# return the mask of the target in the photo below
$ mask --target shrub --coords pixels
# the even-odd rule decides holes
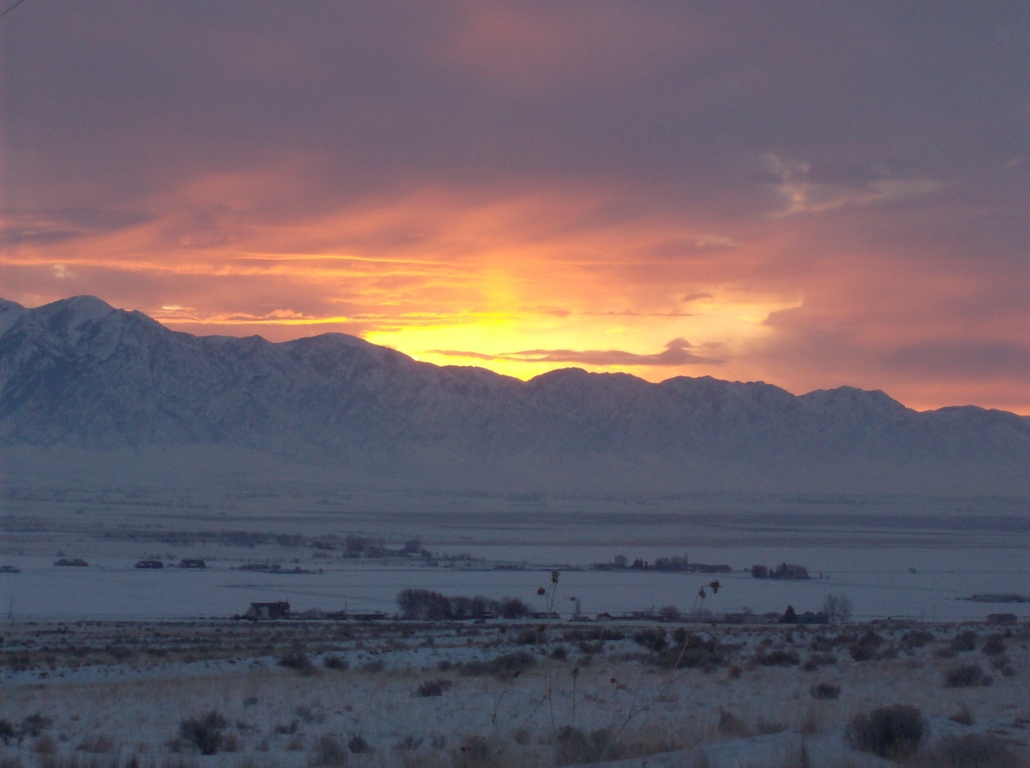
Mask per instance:
[[[998,656],[1004,653],[1005,649],[1005,645],[1002,639],[999,635],[993,635],[987,638],[982,647],[983,653],[990,656]]]
[[[882,637],[872,630],[868,630],[849,649],[849,653],[854,660],[859,662],[871,660],[877,658],[877,652],[884,641]]]
[[[348,749],[355,754],[363,754],[370,753],[374,751],[370,744],[359,734],[354,734],[348,742]]]
[[[199,718],[188,718],[181,720],[179,728],[181,737],[187,742],[200,750],[201,754],[208,755],[216,754],[221,746],[222,738],[222,731],[229,723],[218,711],[213,710]]]
[[[735,650],[733,646],[719,645],[715,640],[677,630],[672,638],[677,642],[677,646],[671,647],[653,657],[652,661],[666,668],[696,668],[709,672],[720,666],[726,666],[729,658]]]
[[[765,654],[761,653],[756,654],[755,660],[762,666],[796,666],[799,662],[799,658],[797,653],[791,650],[777,649]]]
[[[422,737],[417,737],[413,735],[409,734],[399,741],[393,746],[393,750],[401,752],[406,751],[415,751],[420,748],[424,740]]]
[[[327,655],[323,661],[323,666],[327,669],[339,671],[345,671],[350,668],[348,661],[344,658],[334,655]]]
[[[989,676],[985,675],[982,669],[978,666],[974,664],[966,664],[954,667],[948,670],[945,674],[944,686],[948,688],[967,687],[972,687],[982,685],[990,685],[993,681]]]
[[[975,650],[976,646],[976,633],[970,630],[965,630],[951,640],[950,645],[951,650],[958,652],[967,652]]]
[[[522,629],[515,641],[517,645],[535,645],[543,642],[546,632],[546,627],[541,626]]]
[[[52,719],[44,716],[37,712],[24,718],[21,728],[21,736],[38,737],[46,729],[52,725]]]
[[[838,698],[841,690],[840,686],[825,682],[811,686],[810,693],[813,698],[819,700],[834,700]]]
[[[336,768],[347,765],[349,757],[347,750],[336,735],[326,733],[318,739],[309,759],[309,764],[313,766],[327,766],[331,768]]]
[[[452,761],[454,768],[487,768],[493,765],[494,745],[487,738],[480,736],[468,736],[463,738],[460,746],[453,755]]]
[[[420,684],[416,691],[417,695],[423,697],[439,697],[446,691],[450,689],[453,685],[452,680],[442,679],[427,680]]]
[[[295,669],[306,675],[314,674],[315,670],[314,666],[304,650],[298,649],[286,653],[279,658],[277,662],[279,666],[290,669]]]
[[[15,730],[12,724],[6,720],[0,719],[0,740],[2,740],[5,745],[8,745],[15,735]]]
[[[488,662],[474,661],[467,662],[461,666],[461,675],[476,677],[486,675],[492,676],[501,681],[508,681],[517,677],[525,670],[536,664],[536,659],[532,654],[526,651],[522,651],[515,653],[501,655]]]
[[[633,638],[635,642],[651,651],[663,651],[668,645],[665,629],[653,627],[647,627],[641,629],[635,633]]]
[[[853,748],[872,753],[887,759],[903,759],[911,755],[918,748],[926,729],[926,722],[918,708],[907,705],[895,705],[875,709],[867,715],[858,715],[852,720],[847,729],[847,737]]]
[[[903,648],[909,651],[923,647],[934,640],[934,635],[926,630],[910,630],[903,635],[900,641]]]
[[[595,763],[601,760],[619,760],[625,756],[625,749],[612,739],[611,729],[603,728],[587,733],[571,726],[564,726],[557,733],[555,763],[560,766]]]
[[[806,660],[802,666],[804,671],[817,671],[821,666],[828,665],[835,665],[838,659],[833,654],[823,653],[812,653]]]

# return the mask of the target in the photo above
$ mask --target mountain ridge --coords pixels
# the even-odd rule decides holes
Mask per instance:
[[[796,395],[764,382],[729,382],[707,377],[677,377],[655,384],[624,373],[596,374],[577,369],[554,370],[525,382],[480,368],[432,365],[345,334],[328,334],[274,343],[259,337],[197,336],[168,329],[142,313],[117,309],[94,297],[74,297],[33,309],[0,300],[0,447],[72,448],[89,452],[199,447],[262,452],[361,478],[401,478],[459,489],[490,485],[527,486],[538,482],[573,487],[808,488],[1025,493],[1030,490],[1030,417],[965,405],[918,413],[881,392],[845,387]]]

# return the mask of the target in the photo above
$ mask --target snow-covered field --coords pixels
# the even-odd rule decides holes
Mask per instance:
[[[730,566],[732,573],[719,575],[725,589],[705,604],[712,612],[782,612],[790,604],[798,611],[818,610],[827,594],[843,594],[851,600],[855,619],[979,620],[1004,609],[1026,618],[1030,604],[1000,605],[963,599],[989,593],[1030,595],[1030,517],[1022,506],[1007,500],[847,499],[814,502],[775,498],[698,499],[604,498],[595,499],[364,497],[282,493],[261,495],[115,491],[8,495],[0,512],[0,564],[20,569],[20,574],[0,573],[0,612],[20,620],[227,618],[255,601],[289,600],[295,610],[396,611],[395,597],[402,588],[419,587],[454,595],[521,598],[540,611],[535,591],[552,567],[563,570],[563,597],[577,596],[584,615],[613,614],[672,606],[689,612],[701,580],[697,574],[590,570],[591,563],[609,562],[617,555],[654,562],[661,557],[686,557],[689,561]],[[378,541],[395,550],[413,538],[435,555],[468,555],[471,559],[438,559],[432,568],[422,558],[348,558],[344,542],[349,535]],[[813,578],[805,581],[758,580],[747,572],[753,564],[772,566],[785,562],[805,566]],[[134,563],[152,557],[172,567],[185,557],[205,559],[205,570],[136,570]],[[311,572],[291,574],[238,570],[245,564],[264,563]],[[59,558],[86,560],[86,568],[54,567]],[[560,602],[558,610],[568,617],[574,603]]]
[[[0,754],[2,765],[136,763],[159,765],[549,766],[612,759],[634,766],[649,765],[800,766],[802,748],[813,765],[883,765],[876,757],[850,748],[843,731],[852,718],[884,705],[913,705],[927,718],[924,756],[947,734],[987,734],[1025,756],[1030,714],[1025,682],[1030,674],[1030,625],[882,623],[819,628],[635,623],[543,623],[502,621],[438,624],[407,622],[108,622],[30,623],[15,621],[4,626],[1,731],[7,733]],[[960,677],[961,686],[949,685],[949,676],[974,667],[984,677]]]
[[[0,591],[0,765],[166,765],[538,766],[624,760],[623,766],[718,766],[882,765],[880,758],[848,747],[844,729],[855,716],[892,704],[914,705],[927,719],[926,745],[912,765],[951,765],[934,748],[958,749],[946,734],[987,734],[976,749],[1025,749],[1030,707],[1025,685],[1030,671],[1030,604],[965,600],[984,592],[1030,596],[1030,524],[1021,503],[1003,500],[707,498],[369,497],[306,493],[230,494],[109,490],[11,492],[0,503]],[[559,618],[434,624],[397,621],[397,593],[406,588],[430,589],[451,596],[516,597],[538,612],[553,604]],[[384,612],[384,620],[232,622],[254,602],[289,600],[293,611]],[[697,589],[717,577],[721,589],[705,591],[705,616],[752,612],[754,624],[668,623],[619,616],[672,606],[696,620]],[[789,627],[761,615],[818,610],[828,594],[847,596],[855,610],[848,625]],[[664,556],[731,567],[716,575],[590,569],[619,555],[652,563]],[[432,556],[348,557],[348,536],[396,551],[415,538]],[[749,567],[803,564],[813,578],[804,581],[753,579]],[[972,685],[946,686],[947,675],[972,675]],[[987,623],[990,614],[1013,613],[1016,624]],[[204,734],[215,739],[217,754],[200,755]],[[204,559],[205,569],[176,568],[183,558]],[[540,596],[554,569],[561,571],[556,590]],[[163,569],[136,569],[139,559],[160,559]],[[88,561],[84,567],[54,565],[61,558]],[[240,569],[255,564],[280,567],[280,572]],[[577,602],[586,621],[571,622]]]

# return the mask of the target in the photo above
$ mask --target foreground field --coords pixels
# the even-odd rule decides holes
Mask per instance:
[[[716,766],[885,765],[882,756],[913,765],[1023,766],[1030,726],[1026,681],[1030,673],[1030,625],[878,623],[830,627],[615,623],[293,622],[65,623],[9,623],[3,628],[0,721],[0,765],[309,766],[551,766],[615,761],[624,766]],[[866,738],[852,725],[856,717],[896,703],[920,710],[894,729],[923,728],[923,738],[891,741],[897,734],[868,720]]]

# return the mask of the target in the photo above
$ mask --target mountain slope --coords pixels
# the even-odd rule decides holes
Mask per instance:
[[[91,452],[197,448],[260,452],[361,477],[375,475],[459,488],[499,485],[680,489],[771,488],[796,490],[862,488],[872,491],[1026,493],[1030,466],[1030,418],[965,406],[918,414],[883,394],[846,387],[796,396],[771,385],[679,377],[655,385],[625,374],[591,374],[575,369],[555,371],[524,382],[475,368],[432,366],[350,336],[332,334],[275,344],[260,338],[200,337],[170,331],[141,313],[118,310],[93,297],[75,297],[32,310],[0,301],[0,445],[73,448]]]

